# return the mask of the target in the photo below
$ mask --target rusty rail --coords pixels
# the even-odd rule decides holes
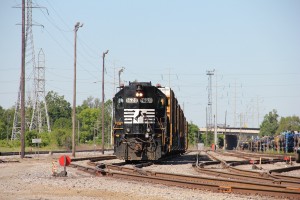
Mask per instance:
[[[274,179],[275,182],[279,182],[286,185],[299,185],[300,181],[300,177],[288,176],[277,173],[280,172],[294,170],[299,169],[299,167],[294,167],[271,170],[268,172],[261,172],[245,170],[240,169],[232,167],[238,165],[238,162],[231,163],[227,163],[226,161],[219,159],[215,156],[212,155],[208,153],[206,154],[213,159],[218,161],[222,163],[232,174],[238,174],[244,176],[258,177],[262,177],[266,179]],[[249,162],[250,165],[250,162],[248,161],[240,161],[242,165],[245,162]],[[283,161],[285,160],[281,159],[283,160],[278,159],[276,160]],[[264,160],[262,163],[267,161]]]
[[[71,164],[71,166],[84,171],[91,174],[97,175],[110,176],[110,177],[128,179],[132,180],[149,182],[153,183],[162,184],[170,186],[175,186],[194,189],[202,189],[218,192],[231,193],[263,195],[288,198],[298,199],[300,195],[300,189],[298,188],[270,185],[265,184],[253,183],[245,181],[235,181],[223,179],[211,178],[205,178],[197,176],[190,176],[179,174],[173,174],[140,170],[124,167],[110,165],[106,165],[105,169],[86,167],[78,166],[80,165]]]
[[[295,187],[300,188],[300,182],[298,181],[281,178],[274,178],[273,176],[269,176],[269,174],[262,173],[258,174],[246,173],[241,173],[241,171],[238,172],[234,171],[232,173],[223,171],[217,171],[209,169],[202,168],[198,166],[195,165],[195,170],[201,173],[208,175],[212,175],[213,176],[227,178],[239,180],[243,180],[261,183],[277,185],[283,185],[289,187]],[[232,169],[230,166],[229,170]]]
[[[106,160],[116,159],[116,156],[114,155],[103,155],[105,156],[90,157],[74,158],[71,159],[72,162],[82,161],[87,160],[91,160],[89,161],[94,162]]]

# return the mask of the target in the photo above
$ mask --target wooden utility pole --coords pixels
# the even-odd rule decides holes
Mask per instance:
[[[21,148],[21,158],[24,158],[25,156],[25,0],[22,0],[22,50],[21,55],[22,53],[21,60],[21,130],[20,134]]]
[[[108,50],[105,52],[103,52],[103,60],[102,75],[102,154],[104,154],[104,94],[105,96],[104,89],[104,77],[105,61],[105,56],[108,52]]]
[[[79,23],[81,22],[77,22],[75,25],[74,32],[74,75],[73,92],[73,101],[72,124],[72,156],[75,157],[75,153],[76,149],[75,147],[76,145],[75,141],[76,127],[76,55],[77,57],[76,53],[77,37],[77,32],[79,28],[83,26],[84,25]]]

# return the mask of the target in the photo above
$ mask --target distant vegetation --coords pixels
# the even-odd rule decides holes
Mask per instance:
[[[300,131],[300,120],[299,116],[295,116],[281,117],[279,121],[279,115],[278,115],[276,110],[274,109],[264,116],[264,119],[261,125],[260,126],[260,136],[275,136],[285,131]]]
[[[72,148],[71,137],[72,139],[72,111],[71,104],[65,100],[63,96],[58,95],[56,92],[50,91],[46,97],[47,104],[51,127],[51,132],[47,133],[47,127],[43,127],[44,132],[40,133],[36,131],[29,131],[28,125],[26,128],[25,138],[26,150],[36,146],[36,144],[32,144],[32,139],[41,138],[42,140],[40,147],[47,149],[63,149],[68,150]],[[96,144],[101,144],[102,140],[101,136],[102,124],[101,115],[102,117],[101,103],[98,98],[88,97],[81,105],[76,107],[77,115],[77,123],[76,127],[80,129],[76,131],[76,143],[86,147],[88,143],[92,147]],[[1,151],[9,149],[15,149],[21,146],[19,139],[15,140],[11,140],[14,112],[14,107],[7,109],[3,109],[0,105],[0,143]],[[104,116],[104,125],[106,146],[109,146],[110,137],[109,135],[111,127],[111,118],[112,100],[105,101]],[[32,109],[26,106],[26,119],[31,119]],[[26,124],[31,123],[28,120]]]
[[[55,150],[59,149],[70,150],[72,146],[71,140],[72,136],[72,111],[71,104],[64,99],[64,97],[55,92],[51,91],[47,94],[46,98],[51,127],[51,133],[48,133],[46,127],[44,127],[45,132],[39,133],[36,131],[29,131],[28,125],[26,128],[26,132],[25,136],[26,140],[26,150],[37,145],[32,144],[32,139],[38,138],[42,139],[41,147],[50,150]],[[112,105],[112,101],[110,100],[106,101],[104,111],[101,108],[101,102],[98,98],[88,97],[81,105],[76,107],[77,115],[77,127],[76,142],[79,146],[88,147],[92,148],[96,144],[100,145],[102,142],[101,134],[102,126],[102,112],[104,112],[104,127],[106,147],[110,147],[110,140]],[[300,131],[300,120],[298,116],[281,117],[280,120],[276,110],[274,110],[265,115],[264,119],[260,127],[260,136],[272,136],[277,135],[286,130],[295,131]],[[19,139],[15,140],[11,140],[13,118],[14,116],[14,107],[7,109],[3,109],[0,105],[0,151],[19,151],[20,143]],[[213,145],[214,137],[213,131],[206,134],[199,134],[199,127],[191,121],[188,126],[189,130],[188,134],[189,140],[189,147],[196,147],[196,143],[203,143],[207,146]],[[26,107],[26,119],[31,119],[32,110],[30,107]],[[222,135],[218,135],[219,146],[222,146],[224,139]],[[29,124],[30,120],[26,123]]]

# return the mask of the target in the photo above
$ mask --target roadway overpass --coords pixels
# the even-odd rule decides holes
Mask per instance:
[[[253,128],[235,127],[218,127],[217,130],[217,134],[224,134],[224,148],[230,150],[231,150],[237,147],[240,141],[245,141],[253,137],[257,137],[259,133],[260,129],[258,128]],[[199,131],[200,134],[206,134],[207,131],[206,127],[204,128],[200,128]],[[209,130],[214,133],[214,128],[213,128]]]

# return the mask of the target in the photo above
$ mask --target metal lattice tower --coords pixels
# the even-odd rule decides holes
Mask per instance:
[[[25,8],[27,14],[26,16],[25,25],[26,29],[25,38],[25,69],[27,69],[30,63],[31,64],[32,63],[34,69],[35,67],[35,55],[33,42],[32,27],[32,0],[27,0],[27,2]],[[15,111],[13,123],[12,134],[11,139],[14,140],[18,138],[16,137],[20,134],[21,126],[20,106],[21,98],[21,77],[20,79],[20,84],[18,93],[18,97],[17,101],[15,105]],[[28,121],[29,120],[24,119],[27,121]],[[27,122],[25,123],[28,124]]]
[[[212,75],[214,75],[214,70],[210,71],[207,71],[206,75],[208,75],[208,99],[207,116],[207,130],[209,130],[210,131],[214,125],[213,126],[212,117]]]
[[[17,139],[17,135],[20,135],[21,127],[20,109],[20,105],[21,97],[20,92],[21,94],[21,80],[20,83],[18,94],[18,98],[17,101],[15,105],[15,110],[13,124],[11,140],[13,140]]]
[[[38,130],[39,133],[43,132],[43,128],[46,124],[47,126],[47,132],[51,132],[48,113],[47,109],[47,105],[45,97],[45,57],[44,53],[42,49],[40,49],[38,56],[38,66],[34,68],[34,88],[33,111],[30,125],[29,130]]]
[[[32,71],[34,74],[34,79],[36,76],[36,69],[35,54],[33,37],[32,28],[33,24],[32,23],[32,10],[33,6],[32,4],[32,0],[27,0],[25,8],[26,12],[26,20],[25,25],[26,29],[25,38],[25,65],[26,71],[29,71],[30,66],[34,67],[32,68],[31,69],[29,75],[26,79],[28,83],[32,75]],[[11,138],[12,140],[17,139],[17,136],[20,135],[21,125],[20,107],[21,97],[21,78],[20,80],[20,84],[18,93],[18,97],[17,101],[15,105],[15,111],[13,123],[12,134]],[[29,116],[27,116],[25,120],[26,120],[26,124],[31,125],[31,123],[29,123]],[[34,104],[32,105],[35,105],[35,99],[36,95],[32,98]],[[30,101],[26,103],[30,106]],[[35,94],[37,93],[35,91],[34,94]],[[35,88],[35,83],[34,86]],[[36,87],[35,90],[36,91]]]

